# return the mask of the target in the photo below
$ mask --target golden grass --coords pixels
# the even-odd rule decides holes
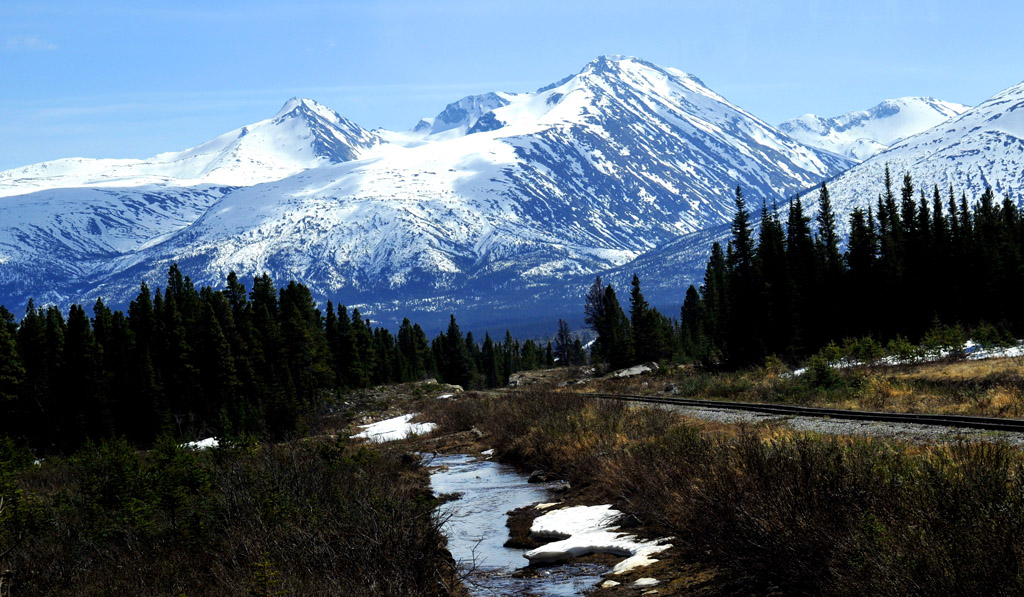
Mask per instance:
[[[815,387],[808,376],[793,377],[768,369],[716,373],[699,371],[692,368],[673,368],[627,379],[595,379],[582,386],[570,386],[568,391],[602,392],[754,402],[769,402],[888,412],[931,413],[1020,418],[1024,416],[1024,358],[1001,358],[978,361],[941,362],[902,366],[850,369],[838,371],[839,382],[832,387]]]

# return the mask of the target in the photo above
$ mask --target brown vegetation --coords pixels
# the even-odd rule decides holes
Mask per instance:
[[[1020,594],[1024,583],[1024,457],[1009,446],[960,444],[911,448],[895,443],[795,433],[783,428],[763,427],[710,431],[671,413],[552,392],[536,392],[503,396],[477,396],[437,405],[431,415],[448,431],[478,427],[490,436],[503,460],[559,472],[576,486],[589,486],[591,492],[615,501],[655,530],[674,536],[692,562],[709,561],[731,572],[734,592],[798,594]]]
[[[44,467],[20,466],[11,459],[0,464],[0,494],[6,498],[0,526],[0,570],[10,569],[9,584],[12,595],[446,595],[460,592],[455,565],[446,551],[434,500],[425,488],[425,473],[416,459],[387,448],[350,447],[341,442],[312,441],[189,452],[166,440],[150,453],[139,453],[123,442],[88,447],[70,459],[45,463]]]
[[[894,366],[859,367],[793,376],[779,365],[737,372],[712,372],[691,368],[659,369],[656,373],[624,379],[601,378],[589,380],[583,385],[569,384],[573,391],[643,394],[702,399],[792,404],[876,411],[967,415],[1024,418],[1024,361],[1013,358],[942,362]]]

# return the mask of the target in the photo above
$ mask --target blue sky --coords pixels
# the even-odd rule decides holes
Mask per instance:
[[[137,2],[6,0],[0,6],[0,170],[59,157],[142,157],[192,146],[229,130],[272,116],[290,96],[312,97],[367,128],[406,129],[464,95],[495,90],[529,91],[575,72],[598,54],[627,54],[690,72],[733,102],[773,124],[807,112],[828,116],[871,106],[886,98],[920,94],[973,105],[1024,79],[1024,49],[1019,30],[1024,22],[1024,2],[991,2],[970,9],[965,2],[858,1],[727,2],[562,0],[558,2],[513,1],[241,2]]]

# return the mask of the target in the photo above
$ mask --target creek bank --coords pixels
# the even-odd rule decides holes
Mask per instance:
[[[435,495],[451,497],[441,508],[447,519],[444,526],[449,550],[463,572],[468,590],[472,595],[574,595],[596,586],[609,566],[591,562],[571,562],[526,574],[517,571],[529,563],[523,556],[524,548],[507,545],[506,511],[528,507],[548,498],[547,483],[528,484],[526,477],[509,466],[463,454],[439,454],[425,457],[425,463],[431,471],[430,485]]]

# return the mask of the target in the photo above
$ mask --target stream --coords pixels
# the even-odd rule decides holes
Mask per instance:
[[[431,469],[430,484],[435,495],[458,494],[459,498],[445,503],[441,508],[449,517],[443,528],[449,542],[448,548],[465,575],[465,584],[472,595],[520,595],[553,596],[578,595],[595,586],[609,568],[594,564],[567,564],[540,568],[538,577],[516,578],[511,574],[528,563],[523,554],[527,550],[507,548],[503,545],[508,538],[507,511],[549,500],[548,484],[527,484],[527,476],[517,473],[513,467],[461,454],[426,456],[426,465]]]

